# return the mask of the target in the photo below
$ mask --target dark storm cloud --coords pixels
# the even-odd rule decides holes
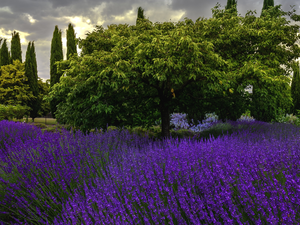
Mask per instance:
[[[22,46],[22,59],[24,63],[26,51],[29,41],[34,41],[36,53],[38,70],[38,77],[45,79],[50,79],[50,56],[51,42],[55,25],[62,31],[63,51],[64,59],[66,59],[66,30],[70,22],[74,27],[76,37],[86,38],[86,32],[91,32],[95,29],[95,25],[101,25],[106,29],[109,24],[124,24],[135,25],[137,14],[137,8],[141,6],[144,10],[145,17],[150,19],[153,23],[170,21],[173,22],[184,21],[185,16],[194,21],[199,17],[212,18],[212,9],[217,5],[217,1],[221,5],[220,9],[224,9],[228,0],[211,1],[211,0],[156,0],[147,1],[125,0],[112,0],[108,1],[88,0],[0,0],[0,38],[7,38],[7,43],[10,51],[10,44],[13,31],[19,32]],[[244,17],[248,10],[256,11],[255,16],[259,17],[263,6],[263,0],[259,1],[240,1],[237,2],[237,9],[240,16]],[[295,5],[296,14],[300,14],[300,4],[299,0],[284,0],[278,1],[274,0],[275,5],[282,4],[281,9],[285,11],[292,11],[291,5]],[[289,25],[300,24],[300,23],[292,21]],[[288,20],[292,20],[287,16],[284,17]],[[78,53],[82,52],[77,48]]]

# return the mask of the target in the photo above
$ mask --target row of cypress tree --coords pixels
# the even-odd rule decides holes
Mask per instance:
[[[28,102],[28,106],[32,108],[30,112],[30,117],[34,119],[37,115],[40,108],[39,93],[38,83],[37,70],[36,55],[35,50],[34,43],[29,42],[26,54],[25,67],[24,76],[28,78],[23,82],[28,85],[29,85],[30,89],[34,97]],[[0,72],[1,78],[4,79],[4,75],[6,70],[8,69],[7,65],[11,65],[16,63],[15,61],[22,63],[22,54],[19,33],[14,32],[12,35],[11,46],[11,56],[7,46],[5,39],[3,45],[2,43],[0,58],[0,65],[1,69]],[[12,92],[10,96],[15,96]],[[2,83],[6,83],[2,79]],[[0,43],[1,45],[2,40],[1,38]],[[2,105],[5,102],[1,102]],[[6,98],[9,96],[5,96]],[[2,75],[3,72],[3,77]]]
[[[44,84],[37,74],[37,63],[34,42],[29,42],[27,49],[25,62],[22,64],[22,53],[19,33],[14,32],[12,35],[11,44],[11,51],[9,53],[5,38],[0,49],[0,78],[1,82],[0,87],[4,92],[0,91],[0,104],[5,105],[9,104],[14,105],[19,104],[31,107],[30,116],[34,122],[35,117],[46,115],[51,110],[53,116],[55,117],[56,105],[59,103],[53,102],[49,104],[42,100],[44,95],[48,94],[50,87],[59,82],[59,80],[62,74],[57,71],[57,66],[53,63],[63,60],[62,44],[61,37],[61,31],[57,31],[59,27],[55,26],[51,45],[50,68],[50,86],[47,81]],[[73,27],[70,23],[67,32],[67,58],[68,60],[70,55],[77,52],[75,41],[75,36]],[[16,71],[23,72],[23,77],[19,75]],[[15,84],[8,85],[13,79]],[[18,88],[11,88],[16,85],[21,87]],[[0,46],[1,44],[3,39],[0,39]],[[25,87],[29,85],[29,90]],[[11,92],[7,91],[11,89]],[[18,92],[23,92],[22,94]]]
[[[60,78],[63,74],[63,72],[59,72],[57,66],[54,62],[62,61],[63,59],[62,43],[61,36],[61,30],[58,29],[58,26],[55,26],[55,31],[54,29],[51,45],[50,69],[50,89],[54,84],[59,83]],[[66,33],[67,35],[67,60],[72,56],[70,55],[76,54],[77,56],[77,50],[76,46],[75,35],[73,27],[70,22]],[[55,113],[57,109],[57,104],[58,106],[59,102],[55,100],[54,100],[50,102],[50,105],[53,118],[56,118]],[[70,68],[68,65],[67,67],[62,69],[68,69]]]

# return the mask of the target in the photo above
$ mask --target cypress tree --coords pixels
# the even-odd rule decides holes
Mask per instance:
[[[77,50],[75,40],[75,36],[76,38],[75,33],[73,27],[70,22],[68,29],[66,33],[67,33],[67,60],[71,58],[69,57],[75,53],[77,54]]]
[[[16,33],[15,30],[13,34],[12,32],[11,48],[11,57],[12,61],[18,59],[22,64],[22,56],[21,45],[20,40],[19,33]]]
[[[293,76],[291,87],[291,94],[293,99],[293,103],[294,105],[292,108],[291,113],[295,115],[297,115],[297,110],[300,110],[300,75],[299,62],[293,62],[292,66],[293,72],[294,73]]]
[[[12,59],[10,51],[8,51],[9,63],[9,64],[13,64],[13,59]]]
[[[6,40],[5,38],[3,45],[2,43],[1,52],[1,62],[0,66],[9,65],[10,63],[9,53],[8,50],[6,42]]]
[[[0,48],[0,69],[1,67],[1,46]],[[4,39],[0,38],[0,47],[1,45],[1,44],[3,40]]]
[[[67,60],[69,60],[74,53],[77,55],[77,51],[75,39],[76,38],[75,33],[73,27],[70,22],[69,26],[68,24],[68,29],[66,30],[67,44]],[[69,64],[68,66],[62,66],[63,68],[61,69],[68,69],[70,68]]]
[[[236,6],[237,2],[234,1],[236,0],[227,0],[227,4],[225,8],[226,10],[231,8],[234,7],[235,4],[235,9],[237,12]]]
[[[136,23],[136,27],[138,23],[138,19],[140,18],[141,19],[145,19],[144,14],[144,10],[140,7],[139,6],[138,11]]]
[[[261,15],[263,11],[268,9],[270,7],[274,7],[274,0],[264,0],[263,5],[263,6],[262,10]]]
[[[34,123],[34,118],[36,118],[37,117],[40,106],[39,97],[39,92],[37,76],[36,65],[36,60],[34,44],[30,42],[29,42],[26,54],[25,67],[25,76],[27,77],[29,86],[34,98],[30,101],[28,106],[31,107],[30,116]]]
[[[50,65],[50,89],[57,83],[58,83],[61,76],[62,76],[63,72],[59,73],[57,70],[57,65],[55,65],[55,62],[62,61],[63,59],[62,43],[61,38],[61,31],[59,31],[57,26],[56,24],[53,34],[53,36],[51,44],[51,48]],[[50,102],[51,113],[52,113],[53,118],[57,118],[55,116],[56,109],[57,111],[57,106],[59,103],[60,102],[54,100]]]

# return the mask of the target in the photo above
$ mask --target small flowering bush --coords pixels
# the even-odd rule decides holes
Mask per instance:
[[[200,132],[203,130],[208,129],[211,125],[212,122],[216,122],[218,118],[218,116],[213,113],[206,114],[206,117],[204,121],[202,121],[202,125],[200,122],[197,126],[193,126],[189,125],[186,119],[186,114],[176,113],[171,115],[171,124],[175,125],[175,130],[184,129],[190,129],[195,132]],[[193,123],[193,120],[192,121]]]
[[[200,132],[209,128],[214,124],[211,123],[215,123],[218,121],[218,117],[215,113],[207,113],[205,118],[206,119],[202,121],[202,125],[200,122],[197,126],[193,126],[189,125],[186,119],[186,114],[176,113],[171,115],[171,124],[175,125],[175,130],[184,129],[190,129],[195,132]],[[255,121],[255,119],[254,118],[250,116],[250,111],[246,111],[246,113],[244,113],[238,121]]]

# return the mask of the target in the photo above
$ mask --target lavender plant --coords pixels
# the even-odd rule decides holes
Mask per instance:
[[[3,143],[0,156],[0,222],[8,224],[154,224],[300,224],[300,207],[297,201],[300,197],[299,160],[300,128],[286,124],[275,124],[270,126],[258,121],[251,122],[259,126],[265,126],[263,130],[253,132],[248,128],[227,136],[204,142],[188,140],[180,142],[172,138],[164,141],[152,142],[147,137],[142,138],[132,134],[125,130],[121,132],[114,130],[101,135],[96,133],[85,136],[79,131],[74,134],[63,130],[63,135],[52,133],[41,133],[39,129],[26,124],[4,121],[0,121],[0,139]],[[250,123],[247,121],[229,121],[232,126]]]

